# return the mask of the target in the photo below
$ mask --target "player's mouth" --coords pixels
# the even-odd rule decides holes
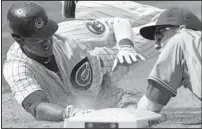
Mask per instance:
[[[47,41],[42,44],[43,46],[44,51],[50,51],[48,50],[52,47],[53,43],[52,39],[47,39],[49,40],[45,40]]]
[[[45,52],[49,51],[52,47],[53,46],[52,42],[47,42],[49,43],[43,44],[43,48]]]
[[[162,51],[162,48],[160,49],[159,50],[159,55]]]
[[[43,47],[44,53],[43,51],[44,55],[49,56],[53,54],[53,46],[54,45],[50,44]]]
[[[48,51],[50,49],[51,45],[45,45],[44,47],[44,51]]]

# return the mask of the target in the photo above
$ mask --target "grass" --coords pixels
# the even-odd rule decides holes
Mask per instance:
[[[14,41],[11,37],[9,33],[8,24],[7,26],[7,21],[6,17],[8,9],[12,6],[12,4],[16,2],[17,1],[2,1],[2,15],[1,13],[2,19],[2,47],[2,57],[1,59],[3,64],[6,59],[6,54],[10,46]],[[201,1],[138,1],[139,3],[146,4],[158,7],[163,9],[164,8],[169,8],[173,6],[177,6],[189,8],[192,11],[201,19]],[[37,1],[43,6],[44,6],[47,11],[50,18],[55,20],[58,22],[62,21],[61,20],[61,18],[60,9],[61,9],[60,2],[56,1]],[[10,92],[10,89],[3,76],[2,74],[2,93],[5,93]]]

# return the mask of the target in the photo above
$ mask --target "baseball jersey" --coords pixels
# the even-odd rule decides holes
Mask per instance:
[[[146,5],[140,4],[136,2],[130,1],[78,1],[77,5],[76,6],[76,16],[75,14],[77,20],[71,21],[65,21],[59,24],[61,29],[59,30],[62,30],[60,34],[64,36],[65,36],[69,35],[73,37],[77,40],[84,43],[96,43],[93,41],[96,41],[98,46],[100,44],[106,44],[106,40],[109,46],[113,46],[114,41],[113,32],[113,28],[109,26],[108,25],[113,24],[113,22],[108,22],[110,21],[106,19],[110,19],[111,17],[115,17],[122,18],[126,19],[132,23],[132,28],[133,38],[135,46],[141,53],[143,55],[148,59],[150,59],[154,57],[157,57],[158,53],[157,52],[154,48],[153,45],[154,45],[153,41],[145,39],[140,35],[139,31],[142,26],[149,25],[154,25],[157,20],[159,15],[164,11],[164,9],[160,9],[153,6]],[[96,33],[92,26],[97,25],[95,24],[106,25],[105,29],[106,27],[106,32],[102,34]],[[87,23],[79,20],[77,19],[96,19],[96,22],[92,20]],[[108,31],[110,33],[105,33]],[[98,23],[97,21],[98,19],[99,21]],[[102,24],[99,23],[101,22]]]
[[[162,86],[169,90],[169,91],[173,93],[173,97],[177,94],[177,90],[180,86],[184,85],[183,86],[190,89],[197,97],[201,99],[201,60],[202,62],[201,53],[201,31],[197,31],[186,29],[188,30],[182,30],[175,35],[175,36],[170,39],[161,53],[148,78],[149,80],[153,80],[157,82]]]
[[[110,18],[106,19],[103,18],[94,20],[93,19],[89,20],[82,20],[66,21],[59,23],[59,28],[57,32],[56,33],[64,37],[72,37],[76,39],[79,42],[83,44],[88,48],[90,49],[94,49],[96,47],[101,47],[105,46],[110,47],[114,47],[116,44],[116,40],[114,34],[114,25],[113,27],[114,22],[114,18]],[[129,29],[131,29],[130,27]]]
[[[54,37],[54,50],[53,50],[58,68],[61,74],[61,78],[55,73],[53,71],[49,70],[39,63],[27,57],[22,51],[18,43],[14,43],[11,47],[7,55],[7,59],[4,65],[4,76],[8,83],[11,87],[12,92],[19,103],[20,103],[31,93],[37,90],[42,90],[47,96],[51,103],[56,103],[65,106],[68,104],[72,104],[77,105],[81,103],[91,104],[94,102],[99,106],[98,102],[102,102],[103,107],[104,106],[110,107],[113,106],[119,101],[116,97],[113,104],[113,101],[107,102],[106,98],[111,98],[108,96],[113,96],[117,92],[113,90],[116,89],[116,83],[123,75],[127,73],[129,67],[120,66],[118,71],[114,72],[111,72],[111,67],[116,54],[117,50],[109,49],[104,47],[93,50],[89,52],[87,50],[84,46],[78,43],[73,39],[66,39],[56,34]],[[103,93],[107,87],[107,94]],[[111,105],[105,105],[103,102],[105,102]],[[104,84],[100,84],[105,80]],[[101,101],[96,100],[101,98]]]
[[[165,10],[161,9],[149,5],[145,5],[132,1],[78,1],[76,5],[75,19],[92,19],[103,18],[118,17],[126,19],[130,21],[134,27],[140,26],[146,24],[153,19],[155,19],[157,15],[163,11]]]
[[[57,33],[56,31],[54,46],[54,53],[57,64],[59,63],[58,67],[60,72],[61,78],[60,78],[53,72],[40,65],[37,61],[31,60],[23,54],[17,43],[14,43],[9,51],[7,56],[7,60],[4,67],[4,75],[12,90],[15,96],[19,103],[21,103],[27,95],[37,90],[43,90],[48,97],[51,103],[60,103],[61,105],[65,105],[77,102],[77,99],[84,101],[84,97],[92,99],[87,101],[93,102],[108,103],[107,108],[111,104],[114,106],[118,101],[120,99],[115,97],[115,103],[110,101],[106,101],[105,97],[110,95],[117,94],[118,90],[114,91],[116,88],[116,82],[121,78],[129,71],[129,67],[124,67],[120,66],[120,70],[115,72],[111,72],[111,67],[113,63],[115,57],[118,50],[115,48],[108,49],[107,47],[116,45],[116,40],[113,31],[114,23],[111,18],[108,23],[93,20],[81,21],[75,21],[75,23],[82,23],[82,27],[86,27],[87,33],[85,38],[93,37],[97,35],[96,39],[100,39],[98,37],[107,35],[107,38],[102,38],[102,40],[93,40],[93,42],[82,40],[80,44],[74,40],[68,41],[63,37],[73,37],[70,35],[66,35],[63,30],[67,31],[72,29],[70,28],[66,29],[62,29],[60,24]],[[15,53],[21,53],[17,57]],[[96,101],[98,97],[102,101]],[[117,38],[120,39],[122,35]],[[64,28],[67,26],[61,26]],[[104,79],[104,84],[101,85],[103,82]],[[129,35],[132,36],[132,33]],[[94,48],[97,46],[98,48]]]
[[[118,71],[111,72],[112,65],[118,49],[112,47],[117,43],[113,32],[113,27],[114,21],[105,19],[95,20],[91,20],[90,19],[83,21],[79,20],[71,21],[66,21],[59,24],[59,28],[54,39],[54,53],[56,62],[61,73],[62,77],[60,78],[53,72],[47,69],[35,61],[28,58],[21,50],[18,44],[14,42],[7,55],[7,60],[4,66],[4,76],[8,83],[11,87],[12,91],[19,103],[31,93],[37,90],[43,90],[51,102],[65,106],[68,104],[81,104],[81,101],[90,107],[90,106],[98,108],[107,107],[112,107],[119,101],[120,97],[111,97],[114,96],[119,96],[119,89],[116,89],[117,81],[125,75],[129,71],[129,67],[120,66]],[[135,13],[124,17],[128,18],[136,16],[133,20],[141,24],[144,24],[141,19],[148,16],[146,22],[150,22],[156,19],[156,17],[162,10],[159,9],[149,10],[152,8],[143,8],[147,6],[141,6],[142,11],[133,11],[133,9],[126,10],[126,14]],[[153,51],[149,48],[153,48],[151,43],[139,35],[139,27],[133,29],[133,35],[136,45],[142,50],[150,56]],[[117,13],[113,13],[110,17],[117,14],[122,15],[120,11]],[[153,10],[153,16],[148,17]],[[101,16],[96,14],[94,18],[100,17]],[[74,37],[72,38],[67,38],[68,40],[61,37]],[[147,12],[146,14],[139,12]],[[129,7],[125,6],[122,9]],[[137,3],[130,3],[133,5]],[[137,24],[133,24],[134,27]]]

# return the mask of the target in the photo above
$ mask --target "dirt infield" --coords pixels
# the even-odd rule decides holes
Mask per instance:
[[[155,128],[202,128],[201,111],[201,102],[188,90],[182,87],[178,91],[178,95],[171,100],[168,104],[163,110],[162,112],[168,115],[168,121],[152,127]],[[2,128],[58,128],[63,127],[63,122],[57,123],[52,122],[36,121],[30,114],[26,113],[24,109],[18,104],[10,92],[9,88],[6,83],[2,76],[2,92],[5,94],[2,94],[2,120],[1,125],[2,123]],[[145,91],[146,85],[146,79],[156,58],[149,60],[144,63],[140,63],[140,64],[134,67],[137,67],[131,71],[136,75],[129,74],[123,83],[123,85],[128,85],[128,88],[137,88],[143,92]],[[10,36],[6,19],[6,15],[8,8],[14,3],[11,1],[3,1],[2,4],[2,60],[2,64],[6,58],[6,54],[10,45],[11,45],[13,41]],[[172,1],[168,2],[160,1],[156,2],[152,1],[143,1],[140,3],[156,6],[162,8],[168,8],[172,6],[172,5],[188,7],[190,9],[201,19],[201,1],[178,1],[176,2]],[[55,1],[40,1],[39,3],[43,5],[46,9],[50,17],[58,22],[60,21],[60,3]],[[130,79],[134,77],[136,79]],[[134,83],[136,85],[130,85]]]
[[[179,91],[180,94],[175,98],[172,99],[172,100],[163,111],[164,114],[165,112],[168,116],[168,121],[165,122],[155,126],[152,127],[155,128],[200,128],[202,127],[201,118],[201,102],[196,99],[188,90],[182,88]],[[63,126],[63,122],[57,123],[52,122],[36,121],[30,114],[26,113],[22,107],[18,104],[11,94],[4,94],[2,97],[2,128],[17,128],[15,127],[24,128],[62,128]],[[180,99],[183,98],[185,99]]]
[[[163,110],[162,113],[168,114],[167,115],[169,120],[165,122],[155,126],[152,127],[154,128],[171,128],[169,127],[176,128],[174,127],[181,128],[201,128],[202,126],[201,115],[201,101],[198,100],[189,90],[182,87],[178,91],[178,95],[171,100]],[[56,128],[63,127],[63,122],[58,123],[50,122],[41,122],[34,120],[34,119],[30,114],[26,113],[22,107],[18,104],[11,94],[3,94],[2,99],[2,127],[9,128],[19,127],[22,128]],[[140,65],[136,65],[132,70],[131,73],[137,73],[137,75],[134,75],[130,74],[123,79],[126,80],[122,83],[129,86],[128,87],[128,88],[132,88],[135,86],[139,91],[140,89],[143,93],[146,86],[146,81],[145,81],[149,71],[150,71],[152,64],[156,61],[153,59],[151,60],[150,60],[146,63],[140,63]],[[135,85],[130,85],[132,84],[137,84]],[[145,83],[140,83],[140,82],[144,82]],[[144,66],[142,67],[139,66]]]

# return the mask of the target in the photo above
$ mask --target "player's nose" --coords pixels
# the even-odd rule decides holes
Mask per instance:
[[[43,43],[44,46],[51,45],[52,43],[52,38],[47,38]]]

